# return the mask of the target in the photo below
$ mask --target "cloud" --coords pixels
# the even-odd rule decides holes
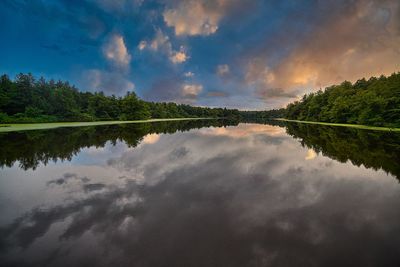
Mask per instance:
[[[113,12],[119,12],[123,11],[125,6],[126,2],[125,0],[113,1],[115,0],[95,0],[95,1],[103,10]]]
[[[305,158],[307,160],[312,160],[316,158],[317,157],[317,153],[312,149],[308,149],[307,154]]]
[[[82,186],[85,193],[89,193],[94,191],[98,191],[103,189],[107,187],[106,186],[105,184],[98,183],[95,183],[91,184],[85,184]]]
[[[160,139],[160,135],[158,134],[149,134],[147,135],[143,138],[143,139],[141,143],[148,144],[155,144]]]
[[[144,0],[117,0],[119,1],[111,0],[88,0],[95,2],[99,7],[105,11],[114,14],[112,15],[119,14],[128,14],[128,12],[135,8],[136,8],[140,7],[143,3]]]
[[[203,86],[198,84],[184,84],[182,87],[182,92],[183,96],[191,98],[193,97],[193,98],[197,97],[198,94],[203,90]]]
[[[153,51],[160,51],[166,55],[167,55],[169,59],[173,64],[177,64],[185,62],[189,57],[186,52],[186,50],[184,46],[180,47],[179,51],[175,51],[172,46],[172,45],[168,36],[163,33],[160,29],[158,29],[154,38],[149,42],[148,42],[144,40],[140,42],[138,46],[139,50],[143,50],[147,48]]]
[[[306,22],[309,30],[300,36],[294,25],[286,25],[278,36],[274,36],[274,41],[266,41],[263,47],[258,49],[247,63],[245,79],[247,84],[255,86],[257,95],[262,97],[267,101],[272,97],[294,97],[308,89],[317,89],[347,80],[354,81],[363,77],[378,76],[382,74],[388,75],[400,69],[400,23],[399,18],[400,2],[391,0],[383,1],[374,0],[370,1],[359,0],[348,2],[339,2],[333,1],[319,2],[316,7],[315,18]],[[278,48],[289,52],[277,60],[273,60]]]
[[[225,92],[219,91],[209,91],[207,94],[208,97],[225,97],[229,95]]]
[[[232,128],[228,128],[223,127],[217,128],[205,128],[200,130],[200,134],[215,136],[224,136],[234,138],[249,138],[250,136],[254,136],[258,135],[263,136],[269,139],[272,139],[271,137],[274,137],[273,140],[280,142],[283,141],[277,137],[284,136],[285,129],[280,127],[268,125],[256,124],[240,124],[240,125]]]
[[[82,79],[84,88],[90,91],[102,91],[108,94],[122,95],[129,91],[134,90],[135,86],[133,82],[125,78],[123,74],[119,72],[111,72],[103,71],[95,69],[90,69],[92,70],[84,71]]]
[[[219,27],[220,22],[226,15],[231,14],[235,11],[239,11],[240,12],[250,10],[250,9],[256,1],[250,0],[245,2],[237,0],[188,0],[186,1],[173,1],[166,9],[163,13],[163,17],[166,25],[174,28],[175,36],[186,36],[184,35],[193,36],[198,35],[207,36],[216,33]]]
[[[217,68],[217,74],[218,76],[223,77],[229,74],[230,73],[230,69],[228,65],[226,64],[222,64],[224,65],[218,65]]]
[[[165,10],[163,14],[164,20],[167,25],[174,28],[176,35],[209,35],[215,33],[218,28],[218,24],[225,10],[228,1],[222,0],[213,1],[193,0],[188,1],[180,1],[174,8]]]
[[[172,51],[170,58],[171,62],[175,64],[180,63],[181,63],[185,62],[188,58],[188,56],[186,54],[184,47],[181,47],[179,51]]]
[[[159,28],[156,32],[156,34],[152,41],[150,42],[150,46],[149,48],[155,51],[162,50],[164,50],[169,53],[172,49],[172,46],[169,40],[169,37],[163,33]]]
[[[122,36],[118,34],[114,34],[107,42],[103,47],[103,52],[106,59],[121,67],[125,67],[129,66],[131,60],[131,56],[128,51],[125,44],[123,36]]]
[[[149,266],[201,266],[209,264],[209,253],[215,255],[211,261],[217,266],[253,266],[260,262],[262,266],[291,266],[293,262],[306,262],[313,266],[324,266],[327,262],[334,266],[347,266],[350,260],[355,266],[376,265],[383,262],[398,263],[397,254],[389,252],[398,248],[399,236],[387,233],[397,233],[400,219],[398,205],[400,194],[393,178],[382,172],[339,163],[324,157],[318,157],[299,168],[299,162],[304,160],[304,150],[298,142],[285,134],[283,128],[259,125],[242,124],[237,127],[203,129],[163,136],[155,146],[139,146],[135,149],[113,155],[114,159],[108,166],[118,172],[108,178],[109,185],[79,187],[78,198],[60,196],[61,203],[54,203],[52,198],[44,200],[43,205],[33,203],[33,207],[19,213],[14,220],[0,227],[0,243],[5,266],[23,266],[33,262],[39,266],[79,266],[83,265],[102,266],[118,262],[118,266],[144,265]],[[134,174],[138,172],[143,173],[144,180],[117,178],[127,173]],[[93,184],[101,184],[98,178],[99,173],[90,171]],[[84,194],[86,190],[97,190],[89,194]],[[98,247],[107,247],[106,253]],[[356,252],[359,257],[352,257]]]
[[[257,87],[255,91],[256,96],[262,99],[275,98],[293,98],[297,97],[298,91],[296,90],[284,90],[281,88],[267,88]]]
[[[80,177],[75,173],[64,173],[62,177],[51,180],[47,182],[47,186],[54,185],[63,185],[67,183],[68,181],[73,180],[78,180],[84,183],[88,182],[91,180],[85,176],[84,177]]]
[[[182,76],[176,76],[172,77],[163,77],[153,83],[150,89],[145,93],[145,99],[152,101],[171,101],[179,103],[192,104],[198,99],[198,95],[203,91],[203,86],[200,84],[193,84],[185,83]]]
[[[162,77],[157,80],[153,82],[150,88],[145,94],[145,99],[149,100],[150,101],[172,101],[181,97],[181,93],[179,89],[181,86],[182,82],[182,78],[175,76],[171,77]]]
[[[189,71],[183,74],[185,75],[183,76],[188,77],[194,77],[195,74],[193,72]]]
[[[144,50],[147,46],[147,42],[145,41],[141,41],[138,46],[139,51],[140,50]]]

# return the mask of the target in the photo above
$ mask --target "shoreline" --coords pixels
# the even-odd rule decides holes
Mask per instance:
[[[0,133],[7,132],[25,131],[32,130],[39,130],[52,129],[66,127],[76,127],[93,126],[110,125],[123,124],[144,123],[155,122],[176,121],[193,120],[197,120],[214,119],[212,118],[167,118],[165,119],[153,119],[143,120],[121,121],[105,121],[83,122],[61,122],[39,123],[29,123],[25,124],[25,123],[16,124],[10,123],[12,124],[0,124]]]
[[[381,127],[375,126],[371,126],[354,124],[336,123],[320,122],[308,121],[294,120],[281,118],[277,118],[273,120],[281,121],[294,122],[299,123],[310,124],[323,125],[328,126],[347,127],[360,129],[369,130],[381,131],[396,132],[400,132],[400,128]]]

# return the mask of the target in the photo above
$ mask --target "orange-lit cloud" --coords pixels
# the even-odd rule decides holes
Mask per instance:
[[[198,0],[191,0],[189,1],[180,1],[178,5],[170,9],[165,10],[163,14],[165,22],[168,26],[173,27],[177,36],[182,35],[209,35],[215,33],[218,28],[218,24],[225,12],[229,1],[225,0],[216,0],[212,1]]]
[[[253,5],[255,1],[253,0],[242,1],[238,0],[187,0],[185,1],[171,1],[172,3],[164,10],[163,15],[164,20],[167,26],[173,27],[176,36],[192,36],[201,35],[205,36],[215,34],[218,29],[222,19],[227,15],[239,11],[248,11]]]
[[[171,62],[175,64],[180,63],[181,63],[185,62],[188,58],[188,57],[184,48],[185,47],[181,47],[179,51],[171,51],[170,58]]]
[[[138,49],[142,51],[143,50],[147,48],[148,48],[153,51],[160,51],[167,55],[172,63],[175,64],[183,63],[189,59],[189,57],[184,46],[181,46],[179,50],[177,51],[173,50],[172,45],[168,36],[163,33],[160,29],[158,29],[154,38],[154,39],[149,42],[145,41],[147,40],[142,40],[138,45]]]
[[[308,90],[314,90],[347,80],[354,81],[363,77],[378,76],[382,74],[388,75],[400,70],[400,1],[374,1],[361,0],[352,2],[337,10],[332,10],[332,14],[329,14],[329,3],[320,12],[326,12],[327,19],[322,19],[318,25],[313,25],[312,30],[304,38],[296,39],[294,47],[291,52],[277,63],[271,64],[270,59],[271,54],[267,48],[265,53],[253,56],[248,62],[246,70],[246,83],[255,86],[257,95],[267,101],[274,97],[294,97]],[[282,32],[282,41],[286,38]]]
[[[228,136],[234,138],[242,138],[254,135],[255,134],[262,134],[270,136],[280,136],[285,134],[284,128],[276,126],[256,124],[241,124],[235,127],[222,128],[224,127],[216,128],[207,128],[201,129],[201,133],[206,135],[221,136]]]
[[[146,144],[153,144],[159,141],[160,137],[160,135],[158,134],[150,134],[146,135],[143,139],[141,143]]]
[[[308,149],[307,154],[305,158],[307,160],[312,160],[316,158],[317,157],[317,153],[312,149]]]

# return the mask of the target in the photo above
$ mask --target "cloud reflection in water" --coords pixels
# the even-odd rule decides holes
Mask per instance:
[[[13,219],[12,223],[0,227],[0,259],[4,264],[23,266],[88,266],[354,266],[399,265],[400,235],[400,192],[396,179],[382,172],[337,162],[321,155],[307,161],[310,153],[279,127],[253,124],[241,124],[237,127],[199,129],[183,133],[153,135],[144,139],[134,150],[118,143],[120,149],[111,153],[104,151],[98,155],[104,157],[99,168],[84,168],[80,165],[61,163],[49,173],[50,166],[39,166],[35,172],[47,174],[44,194],[56,189],[67,198],[68,185],[73,182],[80,189],[79,196],[60,203],[46,202]],[[3,172],[12,171],[20,176],[30,175],[15,166]],[[83,150],[74,158],[73,163],[86,156]],[[58,183],[56,177],[67,178],[67,182]],[[104,178],[104,170],[116,176]],[[78,177],[86,177],[85,182]]]

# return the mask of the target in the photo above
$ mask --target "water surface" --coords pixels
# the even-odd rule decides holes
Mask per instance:
[[[400,266],[400,165],[400,134],[291,123],[273,123],[267,124],[214,121],[147,123],[149,124],[73,128],[0,134],[0,265],[7,266]]]

